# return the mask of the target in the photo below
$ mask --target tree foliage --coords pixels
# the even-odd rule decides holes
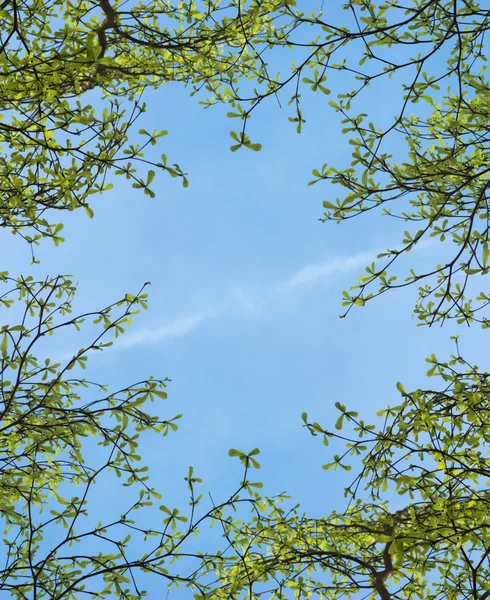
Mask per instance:
[[[192,94],[205,89],[218,101],[233,97],[230,87],[243,77],[260,78],[266,67],[256,47],[275,36],[281,37],[281,26],[276,30],[273,23],[287,10],[287,1],[223,3],[209,1],[174,3],[152,0],[148,2],[90,1],[77,2],[54,0],[48,2],[5,0],[0,8],[0,72],[2,76],[0,138],[3,154],[0,158],[0,183],[3,197],[1,225],[21,234],[32,245],[45,235],[59,244],[62,225],[52,222],[50,212],[83,207],[92,216],[88,197],[111,188],[110,172],[126,177],[134,187],[153,197],[151,186],[157,168],[187,183],[186,175],[177,164],[169,164],[165,154],[156,162],[144,158],[146,148],[167,132],[139,130],[139,138],[131,134],[136,120],[146,109],[141,95],[148,89],[156,89],[168,82],[179,82],[190,87]]]
[[[486,194],[488,109],[484,43],[490,16],[477,2],[418,1],[407,7],[390,2],[379,4],[358,0],[347,1],[342,10],[301,12],[291,0],[215,3],[119,2],[5,2],[0,10],[2,89],[1,156],[0,169],[3,197],[2,224],[25,236],[31,244],[46,235],[59,243],[61,226],[51,222],[50,211],[83,207],[92,215],[88,196],[111,188],[110,171],[125,177],[151,197],[156,168],[188,182],[179,164],[169,164],[166,155],[154,163],[143,155],[166,131],[140,132],[139,142],[129,135],[136,120],[146,108],[141,94],[169,82],[182,82],[208,106],[225,102],[233,106],[228,115],[242,121],[239,131],[232,131],[232,151],[244,147],[258,151],[260,144],[252,143],[248,134],[250,117],[265,99],[286,96],[293,110],[289,118],[300,130],[305,120],[301,107],[302,90],[330,94],[328,79],[333,74],[343,87],[329,105],[343,117],[344,131],[354,148],[349,166],[325,165],[314,170],[314,182],[325,180],[342,187],[341,197],[325,201],[325,219],[345,220],[376,209],[412,224],[397,248],[385,251],[377,263],[368,267],[357,288],[346,294],[345,305],[361,304],[392,288],[420,285],[416,312],[422,325],[451,318],[468,323],[475,320],[486,326],[485,308],[490,300],[485,290],[466,296],[470,275],[487,274],[489,254]],[[401,256],[429,237],[449,242],[451,257],[418,273],[411,271],[402,282],[391,272]],[[369,87],[380,86],[390,77],[401,83],[400,105],[391,122],[378,124],[356,108]],[[283,74],[272,72],[278,58],[289,49],[296,51],[294,65]]]
[[[287,511],[272,503],[244,528],[230,526],[228,532],[236,551],[222,577],[221,587],[208,597],[237,598],[318,598],[359,597],[386,600],[399,598],[462,599],[481,600],[490,597],[490,538],[487,515],[490,492],[489,445],[489,374],[466,362],[457,351],[446,363],[431,356],[429,374],[441,380],[441,389],[420,389],[408,394],[399,383],[400,403],[379,412],[378,424],[367,423],[357,413],[338,403],[339,418],[333,428],[325,428],[303,414],[304,423],[312,435],[321,437],[326,447],[336,440],[345,443],[345,451],[334,455],[324,469],[351,469],[350,458],[356,467],[361,460],[362,468],[345,492],[348,508],[320,518],[309,518],[296,507]],[[349,428],[353,433],[339,432]]]
[[[325,165],[313,171],[314,183],[324,179],[342,187],[342,197],[324,202],[326,220],[346,220],[374,210],[412,224],[397,247],[380,254],[378,263],[370,265],[352,292],[344,294],[347,310],[391,289],[417,284],[419,297],[414,311],[422,325],[454,319],[461,323],[479,322],[484,327],[488,326],[485,310],[490,301],[486,289],[468,294],[470,276],[488,274],[488,125],[490,117],[487,100],[490,89],[486,73],[485,38],[488,32],[490,13],[477,2],[417,1],[408,6],[387,2],[378,5],[360,0],[347,3],[344,7],[352,16],[354,26],[349,28],[317,18],[311,20],[321,27],[330,46],[322,45],[309,65],[320,74],[336,68],[354,73],[357,84],[353,91],[340,93],[330,104],[342,117],[343,129],[353,147],[351,164],[347,167]],[[367,113],[355,110],[368,86],[376,86],[380,92],[382,83],[389,77],[401,82],[401,98],[392,121],[378,125]],[[447,243],[442,264],[427,265],[419,274],[413,268],[401,282],[392,269],[400,257],[430,238]],[[335,55],[344,54],[349,47],[353,50],[352,59],[333,62]]]
[[[417,0],[405,6],[390,1],[377,5],[369,0],[350,0],[343,6],[308,12],[290,0],[147,2],[5,0],[0,6],[0,107],[0,145],[1,225],[24,237],[32,247],[44,236],[60,243],[62,224],[52,220],[54,212],[82,208],[92,217],[89,196],[108,190],[118,174],[151,197],[157,169],[188,182],[185,172],[164,155],[156,162],[145,157],[146,148],[160,143],[167,131],[135,131],[137,119],[146,109],[142,94],[171,82],[183,83],[206,106],[230,103],[229,117],[242,123],[232,134],[232,151],[261,148],[249,138],[250,118],[265,100],[288,98],[290,119],[300,132],[305,120],[300,99],[306,90],[336,97],[328,104],[342,119],[344,135],[353,148],[350,165],[325,165],[313,171],[314,183],[325,181],[341,187],[341,196],[325,201],[324,220],[344,221],[376,209],[409,224],[399,246],[382,253],[344,298],[346,311],[396,287],[419,286],[415,312],[422,325],[451,320],[488,327],[489,293],[475,288],[470,276],[489,274],[488,144],[490,84],[485,76],[485,40],[490,24],[490,11],[473,0]],[[0,517],[4,524],[4,559],[0,568],[0,590],[15,598],[141,598],[147,575],[157,575],[170,585],[187,585],[198,598],[274,598],[487,599],[490,595],[488,511],[489,374],[466,362],[458,350],[444,363],[432,355],[428,374],[442,383],[438,388],[408,392],[398,383],[399,402],[380,413],[377,423],[337,402],[338,417],[331,427],[303,418],[307,431],[335,447],[325,469],[360,470],[346,490],[347,509],[314,518],[304,514],[284,496],[260,497],[261,483],[249,480],[251,469],[259,468],[258,451],[231,450],[244,472],[235,492],[222,502],[205,504],[192,468],[186,477],[191,502],[185,511],[161,505],[159,520],[149,528],[143,516],[161,496],[152,486],[137,450],[139,436],[165,435],[177,428],[176,421],[146,407],[166,398],[167,379],[148,379],[114,392],[82,376],[89,355],[108,348],[147,301],[145,288],[103,309],[72,317],[74,284],[61,275],[41,281],[0,273],[2,310],[11,309],[17,322],[1,327],[0,472]],[[95,524],[89,510],[96,483],[116,477],[135,497],[123,514]],[[93,341],[67,360],[44,359],[46,339],[59,331],[98,327]],[[372,88],[380,90],[389,78],[401,88],[394,118],[377,124],[361,104]],[[430,237],[443,242],[443,261],[397,279],[399,259]],[[218,533],[205,550],[193,540],[210,523]],[[293,51],[293,67],[276,75],[276,59]]]
[[[136,295],[127,294],[123,299],[103,309],[73,317],[72,305],[75,289],[71,280],[61,276],[40,281],[24,278],[13,279],[3,272],[1,278],[3,307],[25,305],[15,324],[3,327],[0,348],[1,399],[0,410],[0,515],[2,522],[4,548],[0,570],[0,590],[12,598],[78,599],[82,597],[138,599],[146,595],[144,574],[159,575],[167,584],[192,584],[204,595],[208,585],[198,577],[207,570],[211,559],[215,565],[229,557],[198,552],[192,542],[203,528],[225,519],[226,512],[236,512],[244,504],[254,504],[258,496],[247,474],[251,466],[258,468],[255,449],[248,455],[235,451],[243,464],[243,480],[224,502],[201,508],[202,495],[195,488],[201,481],[191,467],[186,478],[190,499],[186,512],[161,504],[152,512],[153,504],[163,496],[149,484],[148,469],[138,453],[139,438],[176,432],[179,415],[164,419],[159,404],[167,398],[168,380],[147,379],[115,391],[84,377],[89,355],[110,347],[141,308],[146,308],[147,295],[144,288]],[[45,339],[67,329],[77,331],[92,323],[98,330],[92,341],[73,356],[58,361],[36,357],[36,351],[46,356]],[[128,488],[123,513],[95,520],[92,512],[107,501],[96,487],[109,484]],[[186,574],[170,565],[180,558],[185,559]],[[157,406],[149,413],[150,402]],[[144,513],[150,511],[150,520]]]

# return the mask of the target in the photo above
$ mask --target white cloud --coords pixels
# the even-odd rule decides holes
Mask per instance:
[[[365,266],[374,260],[379,252],[374,252],[360,252],[352,256],[348,257],[330,260],[323,263],[309,265],[300,269],[284,282],[285,287],[293,288],[317,282],[327,277],[336,273],[341,273],[360,268]]]
[[[231,290],[231,300],[219,309],[193,313],[176,318],[159,327],[142,329],[133,333],[128,333],[114,342],[113,349],[129,349],[136,346],[164,341],[168,339],[187,335],[205,321],[220,315],[224,317],[236,316],[256,313],[271,302],[275,302],[278,293],[282,294],[286,291],[292,292],[301,286],[316,283],[329,276],[339,273],[343,273],[364,267],[376,258],[379,251],[363,251],[351,256],[333,259],[325,262],[306,266],[297,271],[284,281],[275,284],[263,286],[255,286],[251,289],[245,289],[236,287]]]
[[[251,313],[255,313],[259,310],[260,302],[257,297],[248,290],[241,288],[235,287],[231,292],[233,303],[236,307],[240,313],[250,314]]]
[[[292,293],[299,287],[317,283],[332,275],[344,273],[364,267],[375,259],[381,250],[359,252],[351,256],[329,260],[322,263],[308,265],[298,270],[285,280],[267,285],[259,285],[246,288],[236,287],[228,291],[228,300],[213,309],[193,313],[175,318],[160,326],[141,329],[132,333],[128,333],[115,341],[111,349],[117,350],[130,349],[141,345],[159,342],[187,335],[207,320],[218,317],[233,318],[253,314],[257,315],[263,309],[277,301],[277,297],[286,293]],[[433,243],[433,241],[418,243],[416,250],[425,248]],[[68,353],[57,359],[59,360],[71,359],[75,353]]]
[[[213,317],[213,312],[200,312],[177,318],[159,327],[142,329],[134,333],[125,335],[114,343],[113,349],[125,349],[132,348],[139,345],[158,342],[170,338],[183,336],[189,333],[197,327],[204,321]]]

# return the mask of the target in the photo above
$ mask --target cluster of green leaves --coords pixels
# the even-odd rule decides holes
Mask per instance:
[[[254,517],[246,523],[229,520],[222,524],[226,537],[234,551],[219,567],[219,584],[207,595],[197,594],[195,598],[311,598],[366,597],[387,600],[398,598],[484,600],[490,596],[490,531],[487,517],[490,499],[490,374],[464,361],[458,351],[443,363],[434,356],[427,359],[431,366],[428,374],[442,381],[442,390],[420,389],[408,394],[401,384],[397,385],[401,398],[399,404],[380,411],[381,425],[368,423],[339,403],[335,405],[340,414],[333,429],[326,429],[303,414],[305,426],[313,436],[321,436],[326,447],[336,440],[345,443],[345,451],[323,469],[351,469],[349,458],[363,467],[344,493],[349,502],[345,510],[317,518],[308,517],[296,506],[284,509],[285,497],[256,500]],[[342,432],[348,427],[353,430],[353,435]]]
[[[121,524],[131,523],[127,516],[157,494],[147,483],[147,467],[137,465],[141,457],[137,456],[138,438],[141,433],[153,431],[164,435],[177,428],[175,421],[180,415],[166,421],[142,409],[148,401],[166,398],[166,380],[146,380],[112,393],[105,387],[73,374],[86,368],[88,353],[111,346],[110,334],[117,336],[124,332],[124,326],[145,302],[147,294],[142,290],[137,296],[130,296],[102,310],[71,317],[71,305],[75,289],[70,279],[61,276],[34,282],[31,277],[14,279],[2,272],[2,303],[4,307],[24,305],[16,324],[3,326],[1,344],[0,465],[1,515],[6,527],[4,531],[5,559],[0,570],[1,588],[15,598],[38,597],[74,597],[84,589],[86,579],[115,573],[114,580],[107,588],[107,593],[119,586],[124,562],[123,541],[118,553],[101,553],[92,560],[66,553],[73,543],[91,537],[101,541],[110,539],[110,530]],[[92,529],[84,527],[83,521],[87,513],[86,504],[95,484],[111,470],[127,485],[138,489],[139,498],[127,512],[109,526],[100,523]],[[102,329],[91,344],[64,361],[41,360],[34,354],[42,339],[64,329],[78,330],[88,318]],[[54,526],[66,528],[61,541],[48,549],[42,541]],[[86,440],[95,438],[99,450],[92,464],[86,464]],[[101,396],[88,402],[82,400],[83,392]],[[66,498],[64,493],[76,487],[79,495]],[[50,515],[43,515],[47,507]]]
[[[92,217],[89,196],[110,189],[109,174],[124,175],[138,189],[153,197],[151,185],[157,169],[180,178],[187,187],[187,177],[178,164],[169,165],[164,154],[160,162],[145,158],[146,148],[167,132],[142,130],[139,144],[130,136],[134,123],[146,108],[141,96],[146,89],[155,89],[168,82],[180,82],[191,87],[194,94],[203,88],[222,101],[234,97],[231,87],[244,77],[257,78],[257,71],[265,68],[256,46],[282,34],[274,28],[274,21],[286,11],[290,2],[283,0],[236,2],[164,2],[160,0],[141,2],[51,0],[47,2],[5,0],[0,6],[0,71],[2,78],[0,93],[0,149],[0,186],[2,194],[0,225],[21,234],[32,246],[45,235],[59,244],[62,225],[53,223],[50,214],[53,210],[73,210],[82,206]],[[148,170],[146,175],[138,175],[138,167]],[[240,143],[257,150],[244,138]]]
[[[409,7],[386,1],[379,5],[361,0],[348,2],[344,8],[354,16],[354,27],[342,29],[340,24],[311,19],[327,32],[325,38],[332,45],[322,45],[309,63],[312,69],[337,69],[355,74],[356,86],[353,92],[341,92],[329,105],[342,116],[343,130],[353,147],[351,164],[347,167],[326,165],[313,171],[314,178],[309,185],[325,180],[342,187],[342,197],[325,201],[324,220],[342,221],[378,209],[384,214],[413,224],[396,248],[382,253],[345,297],[346,312],[391,289],[415,285],[419,287],[415,313],[423,326],[455,318],[460,323],[478,322],[488,328],[486,312],[490,299],[486,290],[468,294],[469,276],[487,274],[489,269],[488,138],[490,84],[485,75],[486,63],[485,40],[490,24],[490,13],[477,2],[415,1]],[[366,86],[379,86],[394,75],[401,81],[402,93],[393,121],[379,126],[364,110],[360,115],[356,107]],[[401,256],[429,238],[447,243],[449,256],[443,264],[428,265],[420,273],[412,270],[400,281],[392,268]],[[347,46],[351,58],[332,64],[339,51],[344,57]]]
[[[85,593],[97,598],[119,597],[134,600],[146,596],[144,572],[160,575],[167,583],[192,585],[205,595],[212,582],[206,583],[210,560],[215,566],[229,559],[226,552],[210,555],[194,549],[193,541],[205,524],[226,523],[241,505],[254,505],[258,496],[255,489],[261,485],[247,480],[250,467],[259,468],[257,448],[248,454],[231,450],[230,455],[239,457],[244,467],[243,481],[225,502],[200,509],[203,496],[195,491],[201,481],[190,468],[186,479],[190,495],[189,505],[185,513],[165,505],[159,505],[160,517],[151,512],[151,528],[141,524],[136,512],[152,510],[153,502],[163,497],[149,483],[148,467],[143,464],[137,450],[140,436],[165,435],[178,429],[176,421],[183,415],[163,419],[158,405],[165,399],[168,380],[148,379],[115,391],[82,376],[86,369],[89,355],[110,347],[141,308],[146,308],[147,293],[144,288],[103,309],[73,317],[71,313],[75,289],[71,280],[61,276],[35,282],[31,277],[15,279],[1,272],[1,284],[4,288],[0,301],[5,309],[22,305],[15,324],[2,326],[0,346],[1,401],[0,409],[0,517],[2,521],[4,549],[0,569],[0,591],[20,600],[31,597],[78,599]],[[56,361],[36,357],[36,351],[46,355],[45,339],[63,330],[79,330],[91,323],[99,329],[92,342],[67,359]],[[104,499],[97,492],[97,483],[107,486],[108,482],[129,488],[123,498],[128,507],[120,514],[95,522],[88,509]],[[172,572],[169,565],[179,558],[185,558],[190,575]],[[157,403],[156,412],[148,412],[148,403]]]

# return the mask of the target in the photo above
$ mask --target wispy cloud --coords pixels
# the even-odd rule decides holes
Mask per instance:
[[[233,308],[240,313],[247,314],[255,313],[259,310],[261,303],[260,299],[257,294],[243,288],[236,287],[231,290]]]
[[[374,260],[381,251],[377,250],[359,252],[351,256],[337,258],[323,262],[304,266],[285,279],[258,286],[235,287],[231,291],[229,305],[226,311],[226,315],[247,315],[261,313],[269,305],[275,305],[280,296],[283,300],[286,295],[291,295],[302,287],[316,284],[334,275],[346,273],[362,268]]]
[[[135,333],[127,334],[115,342],[113,348],[116,349],[125,349],[132,348],[139,345],[158,342],[170,338],[180,337],[189,333],[197,327],[203,322],[215,316],[211,311],[207,312],[200,312],[191,314],[177,318],[159,327],[141,329]]]
[[[282,294],[286,291],[292,292],[302,286],[316,283],[332,275],[344,273],[363,267],[374,259],[380,251],[365,251],[342,258],[337,258],[321,263],[306,266],[298,270],[285,280],[263,286],[254,286],[247,288],[234,287],[229,293],[229,300],[219,308],[193,313],[173,319],[163,325],[152,328],[145,328],[135,332],[126,334],[114,342],[112,349],[118,350],[130,349],[140,345],[149,344],[187,335],[194,330],[205,321],[220,316],[225,317],[245,315],[258,312],[270,303],[274,303],[277,299],[277,294]]]
[[[359,252],[354,255],[331,259],[321,263],[307,265],[300,269],[284,280],[275,282],[269,284],[240,287],[234,287],[222,296],[226,300],[217,303],[208,310],[195,312],[172,319],[162,325],[141,329],[132,333],[128,333],[116,340],[111,348],[115,350],[129,349],[142,345],[160,342],[170,339],[185,336],[193,331],[204,322],[214,318],[231,318],[261,313],[270,305],[275,305],[279,296],[289,293],[293,293],[303,286],[313,285],[337,274],[347,273],[364,267],[375,259],[381,251],[377,250]],[[430,241],[417,244],[416,251],[425,248],[434,243]],[[68,353],[58,360],[73,358],[73,353]]]
[[[359,268],[363,267],[374,259],[379,253],[379,251],[374,251],[368,252],[364,251],[348,257],[334,259],[321,263],[305,266],[297,271],[283,283],[284,287],[295,288],[309,284],[313,284],[334,274],[347,272]]]

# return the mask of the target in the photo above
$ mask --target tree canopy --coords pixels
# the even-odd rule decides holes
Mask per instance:
[[[187,184],[186,176],[177,164],[169,164],[165,155],[154,164],[144,158],[144,150],[167,132],[136,130],[134,124],[144,110],[143,90],[160,88],[164,83],[179,82],[190,87],[192,94],[204,89],[217,101],[234,97],[229,88],[241,78],[263,78],[268,69],[256,47],[282,35],[282,26],[273,26],[288,10],[288,2],[204,3],[132,2],[74,2],[55,0],[50,2],[3,2],[0,12],[0,68],[2,73],[0,143],[4,149],[0,169],[3,196],[2,225],[22,235],[32,244],[45,235],[59,243],[61,225],[52,223],[50,215],[55,210],[73,210],[81,206],[92,216],[88,200],[90,195],[108,190],[114,183],[107,181],[111,171],[130,180],[134,187],[153,197],[151,186],[155,173],[151,167],[165,171]]]
[[[386,600],[397,598],[462,598],[483,599],[490,596],[489,576],[488,487],[488,424],[489,374],[466,362],[460,355],[456,345],[456,353],[446,362],[430,357],[430,374],[442,380],[441,389],[416,390],[410,394],[398,383],[399,403],[380,412],[382,425],[367,423],[355,412],[336,402],[339,417],[333,428],[326,429],[303,414],[304,423],[312,435],[321,436],[326,447],[336,438],[346,444],[345,452],[335,455],[323,468],[349,470],[361,460],[362,468],[344,493],[349,500],[347,509],[318,518],[308,517],[296,507],[286,511],[273,503],[244,528],[229,524],[227,530],[236,552],[220,582],[222,586],[209,596],[227,598],[315,598],[362,597]],[[339,431],[346,428],[352,429],[352,434]]]
[[[93,217],[89,196],[111,189],[120,174],[150,197],[156,168],[188,182],[186,173],[163,154],[158,162],[145,158],[146,147],[160,144],[167,131],[137,129],[137,118],[145,111],[144,92],[167,83],[182,83],[206,108],[224,102],[240,127],[231,132],[232,150],[260,150],[250,119],[265,101],[287,101],[289,120],[300,130],[306,121],[301,102],[308,89],[335,98],[326,102],[341,117],[345,142],[354,147],[349,165],[324,165],[313,170],[313,184],[325,181],[340,187],[340,197],[325,200],[323,220],[344,221],[374,210],[409,224],[399,246],[383,252],[344,296],[345,313],[394,288],[418,286],[415,313],[422,325],[455,321],[490,327],[486,311],[490,296],[471,276],[489,274],[488,145],[490,85],[485,75],[489,10],[472,1],[426,0],[404,6],[391,1],[376,5],[369,0],[350,0],[341,7],[297,7],[293,0],[162,2],[5,0],[0,6],[0,107],[0,146],[1,224],[35,246],[44,236],[62,242],[57,212],[82,208]],[[286,495],[262,497],[252,474],[259,451],[229,450],[241,464],[243,476],[227,499],[206,505],[197,487],[201,481],[191,468],[186,478],[191,502],[185,511],[162,504],[160,524],[150,528],[140,516],[159,497],[137,452],[139,437],[173,432],[181,415],[164,418],[158,404],[166,398],[167,378],[145,380],[115,392],[82,376],[89,355],[103,350],[122,334],[135,313],[147,307],[146,287],[107,307],[73,317],[71,308],[76,286],[64,275],[40,281],[1,272],[1,310],[14,308],[16,323],[1,327],[0,480],[5,559],[0,568],[0,590],[17,599],[141,598],[145,593],[138,574],[158,575],[169,585],[187,585],[198,598],[274,598],[487,599],[490,595],[488,508],[489,374],[464,360],[457,348],[447,361],[430,356],[428,375],[437,379],[437,387],[409,392],[399,383],[396,404],[383,410],[375,424],[337,401],[337,422],[324,426],[303,412],[303,426],[326,445],[345,441],[346,450],[330,457],[324,469],[359,470],[345,492],[348,508],[317,517],[306,516]],[[127,511],[106,522],[95,523],[88,508],[96,481],[113,476],[137,495]],[[65,360],[44,357],[44,340],[61,330],[85,328],[91,320],[98,329],[92,343]],[[363,111],[363,96],[389,79],[400,89],[391,115],[380,123]],[[394,270],[402,256],[431,239],[442,244],[442,262],[401,276]],[[208,523],[220,529],[215,548],[202,548],[193,540]]]

